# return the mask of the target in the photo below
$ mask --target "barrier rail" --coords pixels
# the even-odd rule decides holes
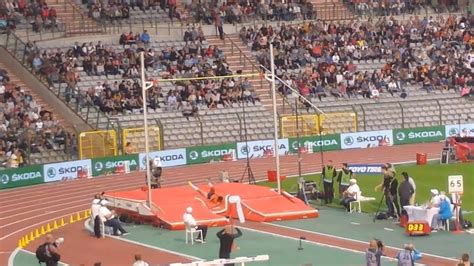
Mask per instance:
[[[130,171],[142,170],[146,169],[145,153],[140,153],[63,162],[41,165],[35,165],[19,168],[11,168],[0,171],[0,189],[4,189],[78,178],[85,176],[96,176],[122,172],[125,164]],[[313,152],[339,150],[380,146],[396,145],[442,141],[448,136],[465,135],[474,136],[474,123],[466,124],[459,124],[406,129],[385,130],[349,133],[306,136],[299,138],[300,146],[311,147]],[[155,151],[150,153],[151,158],[160,157],[163,167],[197,164],[223,160],[230,155],[234,158],[243,159],[247,157],[247,153],[253,158],[264,157],[266,149],[273,150],[273,140],[261,140],[255,141],[231,143],[216,145],[197,146],[178,149]],[[298,147],[298,138],[284,138],[279,140],[278,154],[297,153]]]
[[[172,266],[199,266],[218,265],[223,265],[232,264],[236,263],[242,265],[242,266],[249,262],[257,262],[268,261],[270,256],[266,255],[257,255],[259,256],[251,257],[238,257],[234,259],[218,259],[210,261],[199,261],[188,263],[173,263],[169,265]]]

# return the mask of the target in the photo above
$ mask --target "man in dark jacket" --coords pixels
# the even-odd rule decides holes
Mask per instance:
[[[410,199],[414,192],[414,188],[413,187],[409,181],[409,177],[407,172],[402,172],[402,175],[404,179],[400,184],[398,189],[398,193],[400,198],[400,204],[403,210],[404,205],[405,206],[410,205]]]
[[[234,239],[239,237],[243,235],[242,234],[241,230],[235,227],[232,224],[227,226],[223,229],[217,233],[217,237],[220,239],[219,258],[224,259],[230,259],[230,254],[232,251],[234,243]],[[225,264],[225,266],[233,266],[234,264],[232,263],[230,264]]]

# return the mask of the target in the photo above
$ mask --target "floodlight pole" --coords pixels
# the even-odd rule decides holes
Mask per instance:
[[[271,40],[269,44],[270,46],[271,73],[272,93],[273,114],[274,118],[274,152],[276,165],[277,185],[277,190],[279,194],[281,194],[281,190],[280,169],[279,152],[278,143],[278,119],[277,108],[276,95],[275,72],[274,60],[273,47],[273,40]]]
[[[145,76],[144,53],[145,52],[140,52],[141,74],[142,93],[143,109],[144,128],[145,144],[145,156],[146,164],[145,162],[147,180],[148,192],[148,204],[151,210],[152,208],[152,203],[151,182],[151,176],[149,164],[150,160],[149,151],[148,130],[147,107],[147,89],[153,86],[146,81]]]

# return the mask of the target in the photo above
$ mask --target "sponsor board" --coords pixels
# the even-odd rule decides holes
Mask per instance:
[[[340,138],[339,134],[333,134],[329,135],[324,135],[320,138],[319,136],[299,137],[300,147],[312,147],[314,152],[318,152],[322,149],[324,151],[337,150],[341,150]],[[289,151],[292,153],[298,153],[298,142],[297,138],[289,138]]]
[[[149,154],[150,160],[155,158],[158,157],[160,158],[162,167],[168,167],[172,166],[185,165],[187,164],[186,154],[186,150],[187,149],[183,148],[181,149],[167,150],[151,152]],[[145,170],[147,165],[146,160],[146,153],[140,153],[139,156],[140,168],[141,170]]]
[[[262,157],[265,150],[271,150],[273,154],[274,146],[274,140],[265,140],[261,141],[257,141],[241,142],[237,143],[237,158],[242,159],[247,158],[247,154],[249,158]],[[278,155],[282,155],[286,154],[289,150],[289,139],[278,139]]]
[[[43,170],[44,182],[51,182],[58,181],[66,179],[73,179],[77,178],[79,170],[87,170],[89,174],[91,170],[91,162],[90,158],[85,160],[81,160],[66,162],[47,164],[43,166]]]
[[[415,143],[434,142],[446,139],[445,138],[445,130],[444,126],[434,126],[432,127],[413,128],[407,129],[394,129],[393,131],[394,141],[393,139],[394,145]]]
[[[445,133],[446,137],[454,136],[458,136],[460,135],[463,137],[474,137],[474,123],[470,123],[472,124],[464,124],[450,125],[446,125],[445,128]]]
[[[212,160],[221,160],[223,156],[232,153],[236,154],[236,143],[231,144],[213,145],[199,146],[186,148],[186,153],[187,163],[189,164],[206,163]]]
[[[124,165],[127,160],[129,163],[130,171],[137,170],[139,165],[139,154],[131,154],[129,155],[125,155],[113,157],[106,157],[96,158],[92,159],[92,176],[97,176],[102,175],[108,173],[114,172],[117,166]]]
[[[358,174],[381,174],[383,173],[382,166],[383,168],[384,164],[348,164],[348,169],[352,171],[353,173]]]
[[[381,130],[379,131],[358,132],[354,133],[344,133],[340,135],[341,137],[340,143],[342,149],[358,148],[363,148],[376,147],[381,146],[382,142],[385,146],[389,146],[393,145],[393,134],[392,130]]]
[[[42,165],[35,165],[31,166],[18,168],[12,168],[0,171],[0,189],[12,188],[16,187],[25,186],[43,183],[44,182],[43,175],[43,169]]]

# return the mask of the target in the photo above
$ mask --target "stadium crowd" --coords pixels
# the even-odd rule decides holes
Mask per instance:
[[[472,76],[472,66],[474,58],[471,54],[473,43],[471,21],[464,17],[457,18],[453,16],[424,17],[423,20],[415,16],[405,21],[399,21],[393,17],[386,17],[366,21],[352,21],[348,23],[339,23],[319,21],[296,26],[282,25],[278,27],[241,28],[240,38],[254,51],[259,62],[270,69],[269,42],[273,40],[276,74],[299,91],[303,96],[323,98],[331,95],[337,98],[361,95],[365,98],[378,98],[381,93],[397,94],[404,99],[409,95],[404,86],[408,84],[414,85],[419,84],[421,88],[429,92],[440,90],[472,91],[474,83]],[[357,70],[357,63],[365,62],[382,62],[384,68],[371,72]],[[282,84],[279,89],[282,94],[287,95],[292,92]]]
[[[11,168],[21,167],[28,164],[28,155],[32,153],[39,153],[44,150],[59,149],[62,145],[65,149],[66,138],[72,139],[73,137],[69,135],[53,116],[51,112],[43,109],[33,98],[30,94],[20,87],[11,82],[8,74],[6,70],[0,69],[0,166]]]
[[[268,1],[247,0],[227,1],[183,1],[183,10],[178,10],[176,0],[144,1],[139,0],[131,1],[126,1],[112,0],[107,1],[101,0],[85,0],[89,10],[89,16],[97,20],[106,20],[129,19],[131,10],[140,10],[147,14],[151,14],[160,10],[167,12],[170,19],[175,19],[185,21],[189,18],[193,23],[201,23],[212,24],[217,21],[222,21],[222,23],[240,23],[248,21],[251,18],[256,18],[272,20],[278,20],[311,19],[315,17],[312,4],[308,1],[304,0],[294,1],[291,3],[268,3]]]
[[[38,32],[56,27],[58,26],[57,21],[57,10],[53,7],[49,7],[44,1],[22,0],[8,0],[0,2],[0,21],[4,21],[6,28],[15,29],[17,24],[21,23],[22,17],[24,17],[32,27],[33,31]]]
[[[437,12],[441,12],[445,11],[456,12],[460,10],[464,10],[468,3],[468,0],[456,0],[458,1],[450,0],[434,1],[420,0],[349,0],[349,4],[352,8],[360,16],[387,16],[394,15],[417,14],[421,14],[422,9],[431,8]]]
[[[121,113],[141,112],[142,100],[139,80],[140,74],[140,65],[139,52],[145,51],[145,66],[148,72],[160,72],[161,78],[185,78],[211,76],[223,76],[232,74],[222,50],[215,46],[204,44],[204,36],[200,29],[190,28],[184,35],[185,42],[181,48],[168,46],[161,50],[150,48],[151,38],[145,30],[142,34],[127,33],[120,36],[119,43],[123,46],[108,46],[101,43],[77,43],[68,50],[39,50],[34,43],[28,43],[26,53],[33,70],[37,73],[47,78],[51,85],[58,81],[67,83],[67,100],[82,94],[81,103],[94,105],[99,107],[101,111],[114,115]],[[187,113],[184,107],[189,108],[205,106],[209,108],[217,108],[219,104],[226,108],[234,103],[247,102],[254,102],[259,100],[248,79],[240,78],[229,78],[220,80],[210,80],[176,81],[169,90],[164,91],[160,84],[156,84],[148,90],[147,99],[147,106],[155,110],[163,106],[170,110],[181,109]],[[78,82],[86,76],[105,76],[104,80],[97,82],[96,85],[84,90],[84,88],[79,89]],[[121,80],[117,80],[117,74]]]

